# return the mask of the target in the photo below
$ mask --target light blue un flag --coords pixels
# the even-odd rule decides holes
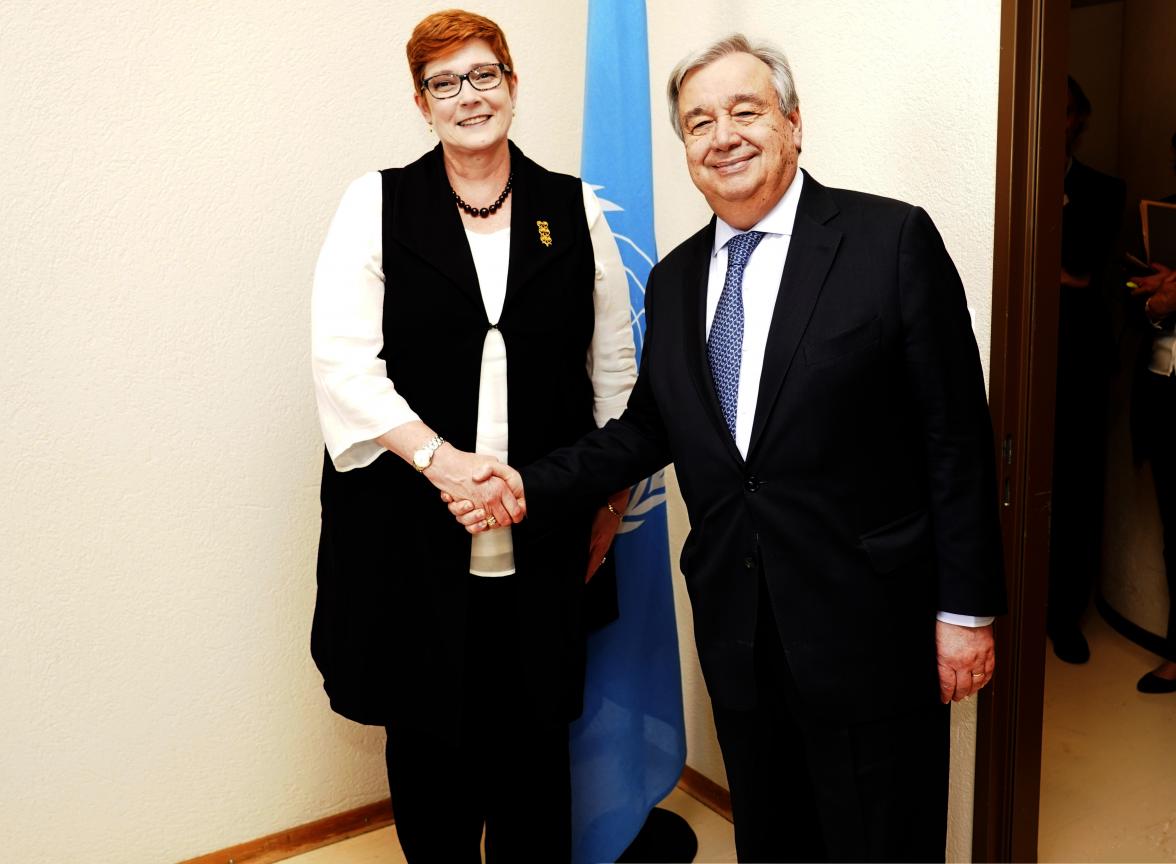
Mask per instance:
[[[639,832],[651,808],[674,788],[685,762],[685,744],[679,660],[668,549],[664,471],[634,487],[615,547],[620,618],[589,638],[584,715],[571,727],[574,863],[614,862]],[[646,15],[643,0],[590,0],[582,162],[582,176],[596,191],[620,249],[629,282],[631,317],[639,357],[644,340],[644,285],[655,260]]]

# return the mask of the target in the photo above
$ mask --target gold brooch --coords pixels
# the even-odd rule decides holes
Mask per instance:
[[[552,236],[547,221],[540,221],[542,220],[536,222],[538,229],[540,242],[546,247],[550,247],[552,244]]]

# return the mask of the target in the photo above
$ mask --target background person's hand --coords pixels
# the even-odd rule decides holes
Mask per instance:
[[[1176,313],[1176,271],[1155,262],[1151,267],[1156,272],[1143,276],[1132,276],[1126,286],[1133,296],[1148,296],[1143,307],[1150,320],[1157,323]]]
[[[1068,287],[1083,288],[1090,286],[1090,276],[1078,276],[1071,274],[1064,268],[1062,268],[1060,276],[1061,285]]]
[[[1176,271],[1162,264],[1152,263],[1155,272],[1144,276],[1135,276],[1126,284],[1132,296],[1147,296],[1145,308],[1149,318],[1154,322],[1158,322],[1167,317],[1176,313]]]
[[[1132,276],[1127,286],[1133,296],[1145,295],[1151,295],[1161,290],[1166,282],[1171,283],[1176,281],[1176,272],[1161,264],[1152,264],[1154,273],[1141,276]]]

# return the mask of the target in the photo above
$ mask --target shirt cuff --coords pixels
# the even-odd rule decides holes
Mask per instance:
[[[995,621],[994,616],[974,616],[941,611],[936,616],[938,621],[955,625],[974,628],[978,628],[990,625]]]

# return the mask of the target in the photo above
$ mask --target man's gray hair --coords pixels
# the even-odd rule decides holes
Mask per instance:
[[[768,42],[750,42],[742,33],[734,33],[690,54],[681,60],[671,72],[667,87],[668,106],[672,126],[678,139],[685,140],[679,117],[678,98],[683,80],[689,73],[733,53],[746,53],[754,56],[769,67],[774,88],[777,93],[781,111],[787,115],[798,108],[799,102],[789,62],[782,51]]]

